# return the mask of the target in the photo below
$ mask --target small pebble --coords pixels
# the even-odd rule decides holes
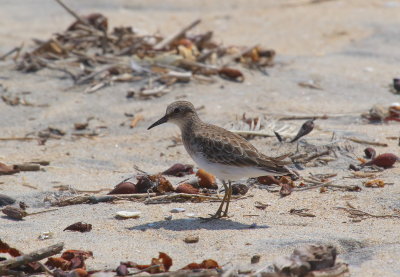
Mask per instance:
[[[185,209],[183,208],[174,208],[169,211],[172,213],[178,213],[185,212]]]
[[[185,214],[187,217],[194,218],[198,216],[194,213],[187,213]]]
[[[257,254],[251,257],[251,264],[254,264],[259,263],[261,256]]]
[[[199,241],[199,237],[197,236],[189,236],[185,238],[184,241],[184,242],[189,243],[197,243]]]
[[[140,217],[141,212],[139,211],[120,211],[116,212],[116,214],[117,217],[126,218],[136,218]]]
[[[10,205],[16,202],[16,200],[6,195],[2,194],[0,194],[0,207]]]
[[[168,220],[172,220],[172,216],[170,214],[169,216],[165,216],[164,219],[170,221]]]

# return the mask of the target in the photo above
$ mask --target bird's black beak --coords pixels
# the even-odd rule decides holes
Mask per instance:
[[[168,118],[166,114],[165,116],[160,119],[154,123],[150,126],[149,126],[147,130],[148,130],[154,127],[162,124],[167,122],[168,120]]]

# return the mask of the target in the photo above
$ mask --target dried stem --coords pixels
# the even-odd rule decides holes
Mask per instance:
[[[43,259],[54,255],[60,253],[64,246],[64,243],[61,242],[50,246],[45,248],[40,249],[24,255],[13,258],[0,262],[0,273],[4,272],[8,270],[28,263],[39,261]]]

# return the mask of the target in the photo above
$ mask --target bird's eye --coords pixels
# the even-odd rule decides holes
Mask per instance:
[[[179,108],[175,108],[174,111],[174,113],[179,113],[180,111],[180,109]]]

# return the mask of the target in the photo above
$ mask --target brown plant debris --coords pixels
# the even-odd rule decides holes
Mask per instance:
[[[176,164],[175,164],[166,170],[162,172],[163,175],[167,175],[171,176],[182,177],[186,175],[194,174],[193,167],[193,165],[191,165],[178,163]]]
[[[375,165],[379,167],[385,168],[389,168],[393,166],[395,162],[399,160],[399,159],[395,154],[389,153],[383,153],[385,154],[381,154],[374,158],[370,161],[362,164],[362,166],[368,166]]]
[[[291,214],[292,214],[304,217],[316,217],[314,216],[316,215],[306,212],[310,210],[305,208],[303,209],[292,209],[288,212]]]
[[[310,119],[312,120],[308,120],[302,125],[297,134],[290,142],[292,143],[296,141],[302,137],[308,134],[313,130],[314,126],[314,120],[316,119]]]
[[[272,66],[275,54],[274,50],[263,48],[257,45],[251,47],[225,46],[213,41],[213,31],[195,34],[188,33],[202,22],[199,18],[176,32],[165,37],[158,34],[148,35],[139,34],[130,26],[116,27],[109,31],[109,20],[104,14],[94,13],[82,16],[77,14],[60,0],[55,0],[77,19],[68,28],[55,34],[47,40],[35,40],[36,47],[21,54],[17,60],[17,70],[24,72],[35,72],[44,68],[62,72],[72,79],[75,86],[86,86],[84,92],[91,93],[118,82],[141,82],[142,89],[135,96],[145,98],[158,97],[168,92],[170,87],[177,82],[189,82],[199,76],[217,75],[232,81],[243,82],[245,78],[241,71],[227,66],[232,63],[240,64],[250,69],[262,70],[268,66]],[[148,82],[147,88],[143,88],[143,82]]]
[[[92,225],[87,223],[81,222],[77,222],[73,224],[66,227],[63,231],[67,231],[65,230],[71,231],[86,232],[90,232],[92,229]]]
[[[0,162],[0,175],[7,175],[14,174],[19,172],[21,171],[13,166],[9,166],[5,164]]]
[[[199,263],[191,263],[182,268],[182,270],[191,270],[208,269],[216,269],[220,268],[220,267],[216,261],[211,259],[206,259],[208,260],[203,260],[202,263],[198,264]]]
[[[383,188],[385,186],[385,182],[383,180],[379,179],[375,179],[371,180],[364,182],[364,186],[367,187]]]
[[[91,251],[73,250],[67,250],[62,253],[61,257],[50,257],[45,264],[47,266],[52,269],[57,268],[58,268],[62,270],[70,270],[79,268],[84,269],[86,269],[86,265],[85,265],[84,261],[90,257],[93,257],[93,253]]]
[[[184,183],[177,186],[176,191],[177,193],[194,194],[199,194],[200,192],[200,190],[198,188],[194,187],[194,185],[186,183]]]
[[[2,212],[10,218],[18,220],[21,220],[29,214],[24,210],[18,207],[11,206],[7,206],[2,209]]]
[[[217,183],[216,185],[216,180],[215,176],[209,173],[202,169],[199,169],[196,174],[196,175],[199,179],[199,183],[200,187],[211,189],[217,189],[218,187]]]
[[[355,218],[361,220],[369,218],[396,218],[400,219],[400,214],[386,214],[378,215],[369,213],[361,210],[354,207],[349,203],[347,203],[347,206],[349,207],[335,207],[335,209],[338,209],[343,210],[347,212],[349,217],[354,219]]]
[[[43,259],[54,255],[62,251],[64,245],[63,243],[59,243],[25,254],[14,248],[12,248],[7,244],[0,240],[0,253],[6,253],[11,254],[12,258],[2,261],[0,261],[0,275],[11,275],[12,271],[16,276],[15,272],[18,272],[19,275],[24,275],[23,272],[28,273],[39,272],[43,271],[41,265],[37,262]]]
[[[366,113],[361,114],[361,117],[367,120],[371,123],[379,123],[391,121],[400,121],[400,105],[397,103],[393,103],[389,106],[375,105]]]
[[[274,265],[275,272],[283,275],[284,276],[292,276],[296,277],[307,276],[327,276],[336,277],[343,276],[344,273],[348,272],[348,268],[347,264],[337,263],[336,262],[337,251],[335,247],[327,245],[305,245],[294,250],[290,257],[284,256],[275,260]],[[334,272],[331,276],[326,274]]]
[[[123,181],[115,186],[113,190],[112,190],[107,194],[133,194],[138,192],[134,183],[127,181]]]

